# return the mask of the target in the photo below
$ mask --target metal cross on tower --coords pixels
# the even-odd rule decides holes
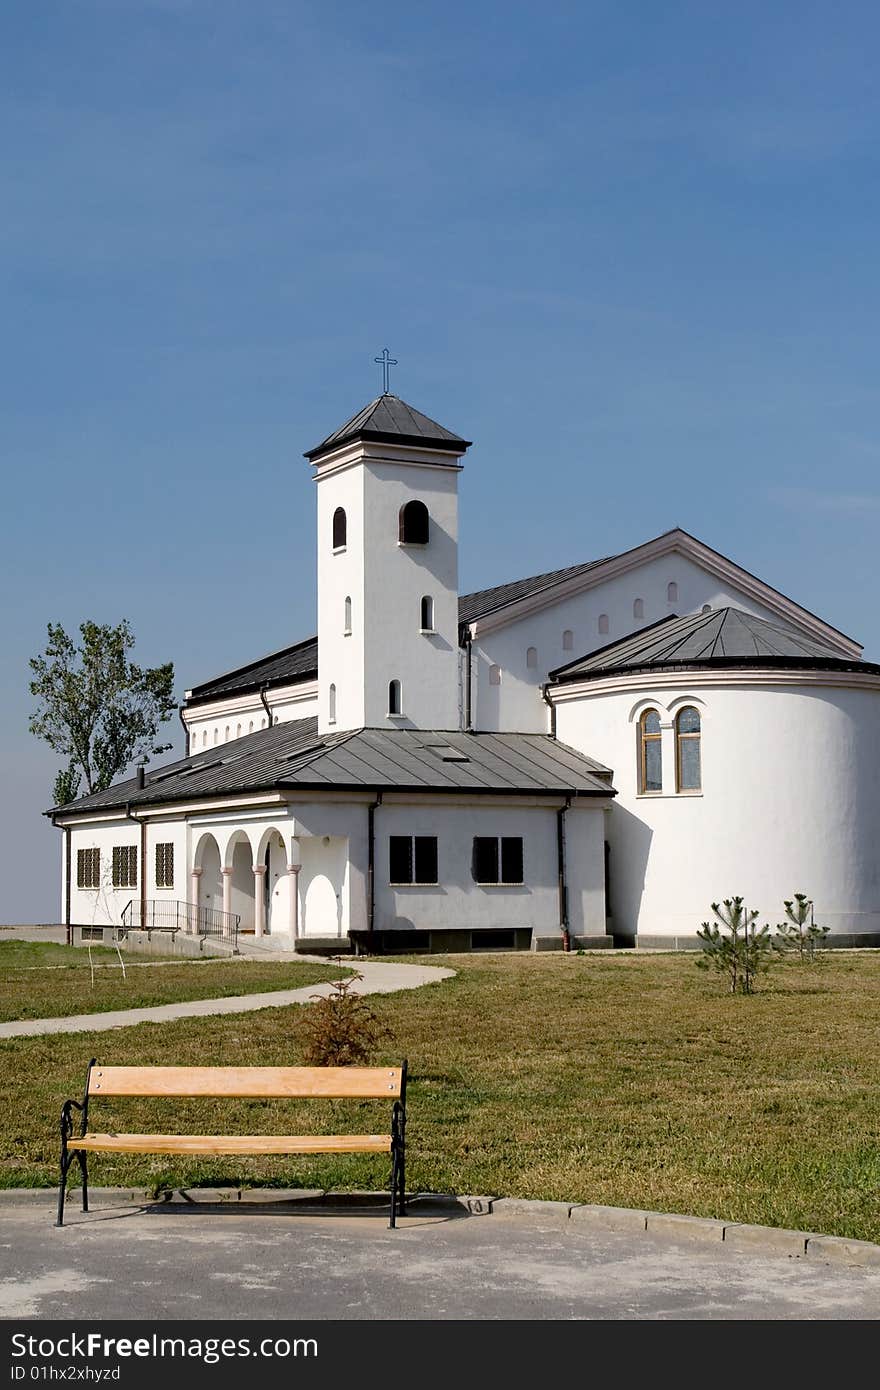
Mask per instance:
[[[385,346],[381,355],[374,358],[374,362],[382,367],[383,373],[383,394],[389,394],[390,374],[390,367],[398,365],[398,360],[390,357],[389,349]]]

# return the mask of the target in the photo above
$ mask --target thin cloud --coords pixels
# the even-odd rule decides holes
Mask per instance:
[[[768,491],[769,500],[790,511],[846,515],[874,514],[880,511],[880,494],[835,492],[798,488],[775,488]]]

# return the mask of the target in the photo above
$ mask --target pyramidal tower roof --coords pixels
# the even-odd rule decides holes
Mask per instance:
[[[304,457],[313,461],[344,444],[360,440],[441,450],[446,453],[462,453],[470,446],[471,442],[448,430],[393,394],[383,394],[373,400],[317,445],[305,453]]]

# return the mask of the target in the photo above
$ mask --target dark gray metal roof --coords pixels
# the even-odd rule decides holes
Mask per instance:
[[[472,443],[448,430],[412,407],[395,395],[385,394],[374,399],[315,447],[305,453],[304,457],[312,461],[345,443],[360,440],[416,445],[423,448],[442,448],[444,452],[464,452]]]
[[[318,677],[318,640],[314,636],[255,661],[193,688],[187,704],[258,689],[262,686],[275,686]]]
[[[459,597],[459,624],[466,624],[524,598],[550,588],[570,578],[583,574],[614,557],[606,557],[515,581]]]
[[[623,639],[607,645],[582,658],[549,672],[553,682],[575,681],[646,669],[758,666],[776,668],[866,670],[880,673],[880,667],[844,657],[831,645],[806,636],[787,625],[762,619],[742,610],[728,606],[700,614],[668,617]]]
[[[188,706],[230,695],[255,691],[263,686],[274,687],[318,677],[318,641],[315,635],[193,688],[187,702]],[[605,560],[594,560],[465,595],[459,598],[459,624],[465,624],[525,597],[542,591],[602,564]]]
[[[147,773],[143,789],[133,778],[51,812],[82,813],[265,790],[304,789],[399,790],[509,794],[573,794],[581,796],[613,796],[610,770],[547,735],[478,733],[400,729],[372,729],[318,736],[316,717],[279,724]]]

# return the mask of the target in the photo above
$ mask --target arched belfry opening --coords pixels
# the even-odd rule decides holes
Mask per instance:
[[[399,515],[399,540],[401,544],[416,545],[427,545],[429,541],[430,525],[428,509],[422,501],[415,499],[407,502],[401,507]]]

